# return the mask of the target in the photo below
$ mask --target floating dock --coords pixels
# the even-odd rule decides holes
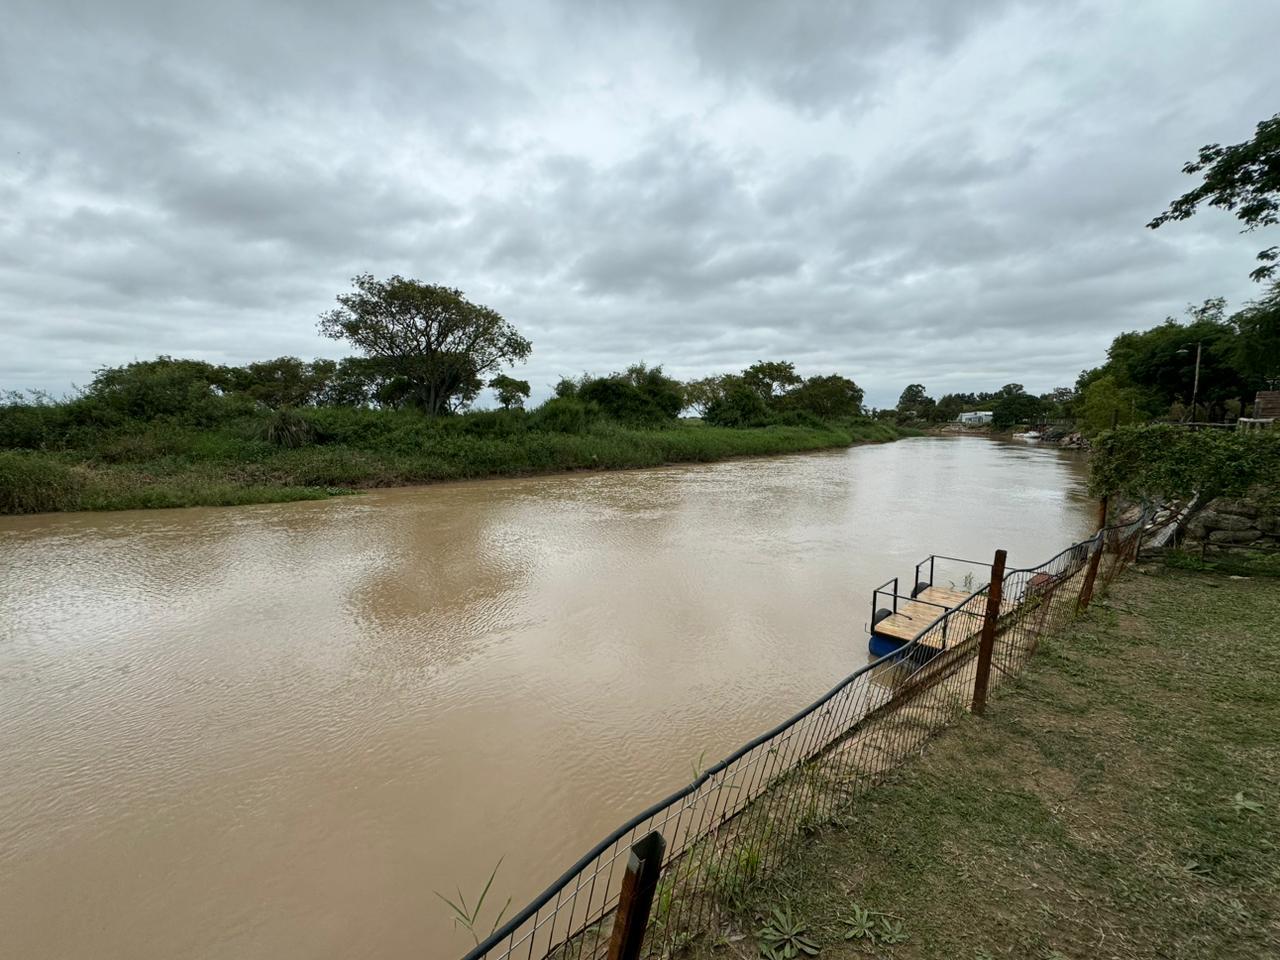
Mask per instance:
[[[955,586],[934,584],[935,574],[939,562],[986,569],[989,577],[990,563],[932,555],[916,565],[915,585],[909,595],[900,594],[898,578],[894,578],[873,591],[869,649],[874,656],[887,656],[913,643],[919,656],[930,657],[976,633],[981,628],[981,613],[974,600],[986,585],[985,579],[968,590]],[[947,616],[952,612],[971,607],[976,616]],[[974,578],[970,571],[967,578],[971,584]]]

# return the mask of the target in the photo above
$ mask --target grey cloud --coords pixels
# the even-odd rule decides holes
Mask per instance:
[[[767,0],[720,0],[676,5],[701,63],[710,72],[738,86],[761,86],[804,112],[857,105],[875,97],[877,80],[894,75],[894,56],[910,52],[923,57],[946,55],[974,27],[1007,6],[1002,2],[937,3],[926,0],[877,0],[855,4],[834,0],[802,4],[775,3]]]
[[[1122,330],[1151,324],[1213,294],[1239,301],[1257,293],[1246,277],[1257,242],[1214,213],[1153,233],[1142,226],[1189,182],[1178,169],[1202,142],[1239,140],[1275,109],[1280,70],[1267,39],[1280,31],[1280,9],[1258,0],[1227,16],[1208,2],[1049,5],[1027,2],[593,4],[546,1],[511,5],[290,3],[183,4],[56,2],[14,4],[0,46],[0,386],[63,389],[100,366],[167,351],[234,363],[287,353],[309,356],[341,352],[315,333],[315,319],[356,272],[401,273],[457,286],[511,318],[535,343],[525,376],[543,396],[559,375],[617,369],[642,358],[689,377],[775,357],[794,359],[805,373],[845,372],[864,384],[872,404],[892,404],[905,382],[922,381],[936,393],[1019,382],[1040,390],[1071,381]]]

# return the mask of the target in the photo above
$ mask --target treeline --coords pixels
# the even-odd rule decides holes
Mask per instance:
[[[1016,382],[987,393],[948,393],[935,401],[922,384],[910,384],[902,393],[896,407],[871,412],[873,417],[903,423],[947,423],[970,411],[991,411],[995,429],[1050,423],[1067,424],[1092,436],[1117,424],[1196,421],[1231,422],[1250,415],[1255,392],[1280,383],[1280,285],[1273,285],[1263,297],[1228,315],[1224,298],[1216,298],[1188,309],[1183,319],[1169,318],[1153,329],[1123,333],[1113,339],[1104,364],[1081,372],[1074,385],[1034,396]]]
[[[220,366],[196,360],[162,357],[99,370],[89,385],[67,399],[10,395],[0,406],[0,513],[231,504],[319,498],[361,488],[563,470],[623,468],[793,452],[896,439],[904,431],[858,416],[860,391],[844,378],[818,378],[781,390],[743,394],[734,374],[713,400],[715,424],[683,417],[690,389],[656,368],[638,364],[616,374],[562,379],[551,398],[530,410],[523,409],[528,390],[520,380],[506,390],[503,409],[466,411],[455,403],[433,414],[422,408],[422,392],[366,358],[306,361],[288,357],[240,366]],[[843,380],[841,391],[824,389]]]
[[[235,367],[166,356],[98,370],[87,387],[62,401],[40,395],[0,397],[0,512],[246,503],[322,497],[358,488],[561,470],[622,468],[819,449],[895,438],[903,432],[862,417],[862,390],[839,374],[802,379],[788,362],[762,362],[736,374],[681,384],[658,367],[636,364],[613,374],[563,378],[547,401],[526,411],[531,385],[503,370],[527,358],[532,344],[493,309],[467,301],[458,290],[394,276],[383,281],[364,274],[320,321],[320,332],[353,345],[359,355],[337,360],[283,357]],[[493,390],[502,409],[470,409],[485,386]],[[706,420],[681,417],[694,406]]]
[[[323,335],[349,343],[359,354],[339,360],[282,357],[235,367],[166,356],[98,370],[90,384],[77,396],[58,403],[45,396],[10,396],[0,411],[0,447],[38,449],[75,446],[77,433],[166,420],[205,428],[274,411],[278,422],[266,434],[290,443],[318,433],[316,427],[305,427],[298,411],[327,408],[416,412],[432,420],[468,411],[485,386],[493,390],[502,407],[501,416],[472,421],[476,429],[506,431],[528,428],[579,433],[602,419],[633,428],[670,425],[692,406],[712,425],[738,428],[777,425],[822,426],[824,421],[861,416],[863,392],[852,380],[835,374],[803,379],[789,362],[760,362],[743,371],[684,384],[666,375],[660,366],[637,364],[608,375],[561,379],[552,398],[525,416],[530,384],[501,371],[528,358],[533,344],[494,309],[467,300],[460,290],[394,275],[382,281],[366,273],[352,279],[353,289],[336,297],[338,306],[320,315],[318,327]]]
[[[904,424],[918,423],[939,424],[954,421],[965,412],[988,411],[992,413],[992,425],[999,430],[1006,430],[1018,425],[1034,424],[1055,420],[1070,420],[1073,412],[1074,391],[1070,388],[1059,388],[1042,395],[1029,394],[1022,384],[1010,383],[993,392],[961,392],[949,393],[936,400],[929,396],[923,384],[912,384],[904,389],[895,407],[871,411],[872,418]]]
[[[78,446],[92,433],[163,421],[188,426],[209,428],[244,420],[298,421],[306,411],[339,408],[415,412],[427,419],[459,420],[459,429],[512,430],[522,424],[551,431],[580,432],[599,420],[634,427],[658,427],[672,424],[685,412],[693,410],[712,426],[755,429],[772,425],[821,426],[827,421],[861,418],[863,390],[852,380],[836,374],[802,379],[789,362],[758,362],[740,373],[683,383],[664,374],[661,366],[632,365],[620,373],[561,379],[551,398],[529,412],[523,408],[530,391],[528,383],[501,374],[490,381],[503,408],[496,411],[466,411],[467,397],[457,394],[433,416],[419,405],[420,390],[375,359],[356,357],[335,360],[285,357],[238,366],[218,365],[198,360],[164,356],[98,370],[90,383],[75,395],[59,401],[45,395],[9,393],[0,405],[0,448],[63,449]]]
[[[1280,283],[1259,299],[1228,315],[1224,298],[1215,298],[1188,309],[1184,320],[1170,318],[1152,330],[1124,333],[1113,340],[1104,365],[1082,372],[1075,385],[1079,419],[1094,432],[1110,427],[1113,417],[1121,425],[1156,420],[1229,422],[1250,414],[1255,393],[1271,384],[1280,385]]]

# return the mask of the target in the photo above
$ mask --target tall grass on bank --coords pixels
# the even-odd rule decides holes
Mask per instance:
[[[82,475],[71,467],[55,459],[36,453],[0,451],[0,513],[9,514],[31,513],[58,510],[74,510],[79,508],[84,484]]]
[[[829,423],[810,418],[794,423],[747,429],[713,427],[691,420],[649,428],[584,416],[567,406],[562,410],[480,412],[456,417],[430,419],[412,411],[328,408],[254,414],[208,425],[166,420],[58,424],[51,410],[7,426],[0,415],[0,439],[26,441],[29,449],[0,451],[0,513],[242,504],[320,498],[364,488],[584,469],[601,470],[800,452],[897,439],[905,432],[883,423],[857,419]]]

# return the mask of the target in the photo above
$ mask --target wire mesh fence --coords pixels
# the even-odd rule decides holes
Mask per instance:
[[[506,960],[510,958],[573,960],[610,956],[617,957],[676,957],[699,938],[726,929],[754,884],[780,864],[799,840],[832,819],[972,705],[979,676],[984,691],[1018,675],[1042,637],[1063,627],[1136,556],[1147,514],[1129,523],[1105,528],[1035,567],[1004,571],[996,598],[989,583],[981,584],[954,608],[943,610],[914,640],[849,675],[823,697],[700,774],[691,784],[643,811],[612,832],[495,933],[466,955],[465,960]],[[657,849],[641,930],[632,937],[639,948],[623,951],[620,915],[631,909],[639,853]],[[984,625],[988,633],[989,662],[979,668]],[[641,844],[655,832],[662,841]]]

